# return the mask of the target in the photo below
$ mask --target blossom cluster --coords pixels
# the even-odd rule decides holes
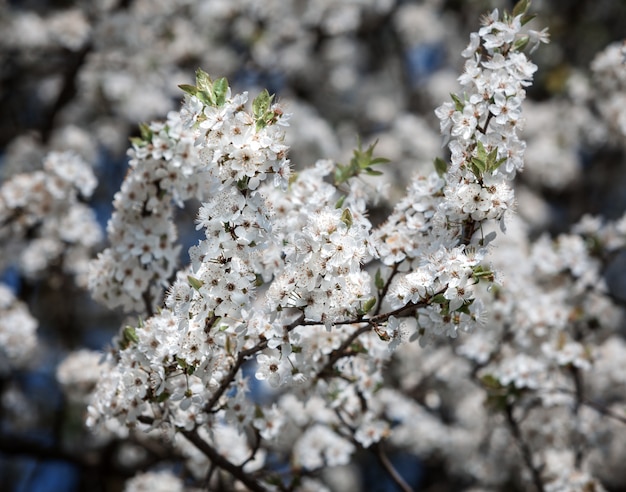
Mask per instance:
[[[402,391],[396,393],[388,388],[385,398],[391,406],[380,409],[399,423],[399,429],[390,436],[391,442],[420,454],[441,453],[458,476],[497,488],[511,478],[511,463],[522,460],[526,468],[519,480],[558,490],[575,490],[578,483],[593,484],[601,491],[600,478],[603,482],[617,470],[606,464],[611,448],[624,434],[621,403],[603,404],[625,386],[619,369],[608,369],[624,352],[624,343],[619,331],[623,316],[608,294],[601,270],[604,258],[623,247],[623,219],[609,223],[587,216],[571,232],[552,239],[544,236],[535,241],[528,241],[527,225],[516,217],[511,220],[507,231],[489,257],[497,270],[506,268],[507,276],[490,291],[481,288],[476,295],[490,308],[484,312],[483,325],[470,336],[460,338],[454,345],[438,344],[425,353],[408,344],[397,352],[398,362],[394,372]],[[415,399],[404,396],[416,393],[420,396]],[[436,415],[448,415],[443,423]],[[481,410],[485,405],[491,412]]]
[[[626,115],[624,111],[624,93],[626,89],[626,45],[622,42],[616,42],[611,44],[594,58],[591,67],[597,83],[598,97],[598,108],[611,129],[622,137],[626,134]]]
[[[30,313],[25,305],[17,299],[8,286],[0,283],[0,375],[10,370],[27,364],[35,349],[37,341],[36,332],[39,323]]]
[[[102,240],[102,233],[93,210],[81,200],[90,198],[98,182],[90,166],[79,156],[71,152],[54,152],[45,156],[42,170],[12,175],[0,188],[0,243],[4,252],[0,263],[0,267],[5,268],[10,265],[18,268],[27,277],[32,279],[40,277],[53,265],[75,277],[78,284],[84,284],[88,262],[93,248]]]
[[[356,150],[348,165],[319,160],[314,167],[291,175],[283,131],[286,115],[265,90],[249,104],[246,93],[233,95],[225,79],[212,80],[204,71],[197,71],[196,84],[180,86],[187,94],[179,116],[171,113],[167,123],[147,125],[131,151],[131,168],[115,201],[116,210],[107,228],[112,245],[93,266],[92,287],[96,296],[125,308],[151,314],[137,325],[127,325],[121,332],[107,372],[100,379],[89,408],[90,426],[112,419],[132,427],[175,431],[211,459],[221,448],[217,434],[200,434],[200,428],[225,428],[256,435],[256,449],[267,448],[289,457],[295,468],[315,472],[326,466],[346,465],[357,448],[370,448],[393,432],[377,392],[383,384],[383,368],[405,342],[419,338],[423,344],[471,330],[484,318],[477,291],[480,281],[493,282],[494,274],[482,261],[495,234],[483,236],[489,220],[501,221],[513,198],[508,183],[520,166],[523,144],[516,135],[521,99],[535,69],[523,54],[520,31],[525,11],[500,21],[495,10],[466,51],[471,59],[461,80],[471,91],[465,106],[459,96],[442,121],[442,131],[451,129],[452,164],[437,160],[437,171],[426,177],[416,177],[402,201],[383,224],[375,229],[368,218],[367,183],[361,177],[380,174],[374,167],[386,161],[373,156],[374,145]],[[154,254],[150,232],[171,246],[172,204],[194,197],[202,201],[195,221],[205,237],[189,250],[190,266],[179,270],[158,311],[158,291],[174,270],[174,253]],[[264,406],[253,401],[246,370],[255,358],[255,377],[277,391],[290,390],[304,403],[285,396]],[[470,110],[478,116],[469,131],[460,131],[462,115]],[[373,276],[364,265],[382,263]],[[264,458],[249,446],[250,457]]]
[[[369,490],[372,457],[402,491],[419,488],[419,472],[456,490],[507,490],[512,484],[525,491],[615,490],[623,488],[626,380],[620,362],[626,357],[621,324],[626,219],[582,216],[583,210],[601,210],[607,217],[620,217],[624,199],[619,194],[623,160],[623,43],[612,44],[592,62],[590,74],[553,66],[570,49],[540,50],[535,60],[544,73],[539,102],[526,100],[537,67],[528,56],[548,40],[547,32],[527,29],[529,0],[520,0],[511,13],[496,9],[485,16],[463,52],[466,69],[458,80],[443,59],[454,59],[466,44],[457,37],[460,7],[447,2],[233,0],[76,2],[57,14],[0,4],[1,48],[10,48],[4,79],[11,91],[18,72],[36,68],[37,78],[16,89],[49,108],[41,118],[26,111],[9,117],[16,120],[15,138],[2,154],[4,182],[0,188],[0,269],[20,276],[12,291],[0,284],[0,397],[3,428],[23,429],[49,412],[56,426],[54,450],[16,434],[1,441],[1,451],[32,450],[32,454],[69,456],[85,475],[106,470],[106,481],[138,472],[124,490],[276,490],[277,491]],[[105,354],[90,350],[71,351],[57,367],[55,376],[65,397],[59,405],[26,406],[39,397],[21,371],[46,366],[57,347],[48,346],[51,335],[61,337],[64,348],[97,345],[102,325],[122,326]],[[127,174],[114,198],[108,229],[109,246],[86,265],[101,235],[88,205],[96,183],[89,168],[78,155],[101,172],[99,197],[112,185],[116,192],[115,159],[122,159],[127,135],[132,133]],[[108,308],[122,308],[104,317],[94,306],[75,302],[78,291],[65,277],[74,277]],[[181,109],[169,112],[177,95],[176,84],[189,81],[188,67],[200,66],[229,78],[213,79],[198,70],[195,83],[178,85],[186,95]],[[53,302],[38,287],[41,278],[62,296],[70,284],[75,290],[66,304],[47,311]],[[445,148],[441,159],[441,137],[418,112],[452,98],[435,111]],[[24,133],[19,128],[27,112],[39,131]],[[38,322],[27,312],[40,313],[40,343],[34,338]],[[445,479],[431,477],[430,465],[445,471]],[[168,115],[131,131],[137,121]],[[351,152],[354,132],[366,135]],[[603,197],[593,191],[614,180]],[[280,93],[280,104],[259,85]],[[463,3],[464,16],[477,6]],[[87,420],[88,433],[77,422]]]

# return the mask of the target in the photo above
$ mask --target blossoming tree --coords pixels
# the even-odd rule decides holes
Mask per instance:
[[[89,351],[75,351],[57,369],[57,378],[71,400],[84,412],[97,449],[116,439],[133,443],[128,458],[133,473],[154,463],[178,464],[136,475],[125,483],[125,490],[352,490],[358,487],[346,470],[371,455],[397,489],[413,490],[410,473],[399,465],[403,455],[433,458],[458,482],[458,489],[504,490],[512,483],[520,491],[602,490],[617,483],[615,469],[598,465],[624,455],[614,449],[623,433],[623,375],[608,362],[626,353],[619,331],[621,301],[604,283],[607,266],[626,244],[626,220],[606,221],[588,215],[569,232],[532,238],[531,224],[517,217],[514,180],[525,164],[526,92],[538,67],[528,58],[548,37],[547,31],[529,30],[529,1],[521,0],[511,12],[495,10],[485,16],[462,53],[465,63],[459,90],[435,110],[448,153],[435,159],[432,171],[413,175],[403,195],[381,220],[372,220],[381,189],[376,186],[389,160],[378,156],[378,144],[358,145],[347,164],[321,159],[311,167],[292,166],[287,141],[291,114],[265,89],[252,98],[246,92],[236,93],[225,78],[215,78],[198,68],[194,84],[181,84],[185,101],[165,119],[142,125],[129,150],[129,169],[113,201],[113,213],[107,225],[109,246],[89,261],[90,251],[101,239],[93,212],[82,202],[94,192],[95,178],[83,160],[71,152],[48,154],[42,171],[14,175],[0,189],[1,242],[6,258],[33,278],[59,266],[107,308],[123,310],[129,316],[104,357]],[[0,288],[0,344],[6,356],[0,371],[21,365],[35,343],[36,321],[8,288]],[[594,100],[615,141],[625,134],[619,103],[624,87],[623,48],[615,45],[593,65],[605,87],[601,94],[581,96],[581,104]],[[188,264],[181,267],[177,209],[195,206],[195,226],[202,238],[188,250]]]

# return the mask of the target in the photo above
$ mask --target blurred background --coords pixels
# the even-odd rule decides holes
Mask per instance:
[[[93,257],[104,246],[105,228],[112,211],[111,202],[126,173],[129,138],[138,134],[138,123],[164,118],[182,99],[178,84],[192,83],[198,66],[216,78],[226,76],[235,92],[246,90],[253,95],[264,87],[275,94],[292,116],[288,137],[293,167],[307,167],[321,157],[347,162],[359,136],[365,143],[378,140],[377,153],[392,160],[384,177],[389,188],[388,203],[379,204],[381,216],[401,196],[408,179],[416,172],[430,172],[434,156],[446,156],[433,110],[448,98],[464,65],[460,54],[483,14],[494,8],[512,9],[514,2],[479,0],[263,0],[184,0],[0,1],[0,187],[24,173],[40,172],[49,151],[73,151],[89,165],[99,184],[92,195],[76,199],[92,209],[101,234],[85,229],[95,240],[79,242],[81,258]],[[103,446],[87,437],[82,424],[84,407],[73,403],[56,379],[59,364],[76,349],[106,350],[124,319],[121,313],[110,312],[93,302],[84,288],[84,269],[67,269],[78,247],[58,238],[57,252],[36,268],[29,267],[24,253],[30,241],[43,235],[45,213],[18,230],[10,225],[15,216],[5,211],[0,216],[0,280],[9,291],[0,303],[0,327],[17,331],[15,309],[22,309],[21,323],[37,325],[36,340],[24,361],[15,362],[0,349],[0,491],[117,491],[136,470],[124,464],[123,442],[113,440]],[[614,96],[623,92],[625,79],[600,78],[601,66],[592,67],[598,53],[612,43],[620,43],[626,30],[626,2],[613,0],[534,0],[531,10],[537,14],[533,29],[549,28],[551,44],[540,48],[532,57],[539,68],[526,110],[527,168],[517,182],[519,213],[530,223],[532,234],[564,232],[586,212],[617,219],[626,208],[623,117]],[[453,483],[438,474],[436,464],[420,466],[399,456],[396,464],[417,490],[456,490]],[[187,245],[195,243],[193,207],[180,210],[181,241]],[[367,461],[362,469],[368,483],[379,483],[377,490],[394,490]],[[609,280],[617,293],[623,287],[619,258]],[[156,449],[145,458],[145,469],[162,458]]]

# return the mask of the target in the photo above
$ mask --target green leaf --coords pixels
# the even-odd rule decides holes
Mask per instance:
[[[254,100],[252,104],[253,114],[257,120],[258,120],[266,116],[272,102],[274,96],[269,94],[270,93],[265,88]]]
[[[363,346],[359,341],[352,343],[350,346],[350,351],[354,353],[362,353],[367,354],[368,352],[367,348]]]
[[[378,268],[375,275],[375,284],[376,288],[380,291],[382,291],[385,283],[382,277],[380,268]]]
[[[189,364],[186,360],[182,358],[177,356],[176,359],[176,363],[177,361],[179,367],[183,370],[185,374],[190,375],[194,373],[196,368],[193,364]]]
[[[486,165],[484,161],[474,156],[471,160],[472,168],[475,175],[480,178],[485,171],[486,167]]]
[[[346,198],[347,198],[347,195],[342,195],[340,199],[336,202],[335,207],[337,209],[338,209],[342,208]]]
[[[521,20],[521,25],[523,26],[530,22],[531,21],[536,17],[536,14],[527,14],[523,16]]]
[[[334,177],[335,185],[339,185],[346,181],[351,177],[350,168],[337,162],[335,170]]]
[[[136,333],[136,329],[134,327],[130,326],[126,326],[123,331],[123,337],[124,341],[128,344],[131,343],[138,343],[139,339]]]
[[[456,94],[452,93],[450,95],[455,104],[455,109],[462,112],[464,108],[464,104],[461,100]]]
[[[211,79],[208,73],[204,72],[202,69],[198,68],[196,71],[196,86],[198,90],[208,93],[213,93],[213,84]]]
[[[480,139],[477,143],[476,150],[477,148],[477,153],[476,157],[482,161],[486,161],[488,157],[488,155],[484,146]]]
[[[199,97],[202,102],[206,105],[211,106],[217,106],[214,93],[211,89],[211,91],[202,91],[199,93]]]
[[[189,283],[195,290],[199,291],[200,289],[204,284],[204,282],[188,274],[187,278]]]
[[[461,312],[463,313],[471,316],[471,312],[470,312],[469,308],[474,301],[474,299],[470,299],[470,300],[464,302],[460,307],[456,309],[457,312]]]
[[[529,0],[521,0],[517,2],[512,11],[512,14],[514,17],[525,14],[530,6],[531,1]]]
[[[447,171],[448,163],[439,157],[436,157],[434,161],[434,167],[437,173],[440,177],[444,175]]]
[[[481,377],[480,381],[487,394],[487,397],[485,402],[486,406],[491,407],[492,409],[501,411],[507,408],[513,398],[515,399],[522,395],[522,390],[517,389],[512,383],[505,386],[494,375],[488,374]]]
[[[192,96],[197,96],[197,95],[199,91],[197,87],[192,85],[186,84],[181,84],[177,86],[184,91]]]
[[[524,50],[528,44],[530,40],[529,36],[523,36],[513,42],[513,51],[515,51],[519,52]]]
[[[144,141],[151,141],[153,136],[153,133],[148,124],[144,123],[140,123],[139,126],[141,137]]]
[[[338,186],[353,177],[357,176],[362,172],[368,175],[377,176],[383,174],[379,171],[372,169],[372,166],[390,162],[390,160],[383,157],[373,157],[374,150],[378,142],[377,141],[372,144],[364,151],[359,139],[357,148],[353,152],[353,156],[348,165],[336,164],[334,176],[335,186]]]
[[[389,159],[382,157],[376,157],[378,158],[371,159],[369,163],[369,165],[384,164],[391,162],[390,159]],[[373,145],[376,145],[377,141],[376,143]],[[373,151],[373,146],[372,149]]]
[[[228,82],[226,78],[220,78],[214,82],[213,87],[213,91],[215,96],[216,106],[222,106],[225,102],[229,87]]]
[[[448,301],[444,296],[443,294],[438,294],[431,298],[431,303],[439,304],[443,304],[448,302]]]
[[[276,473],[275,474],[269,475],[265,477],[265,482],[270,485],[273,486],[282,486],[284,487],[283,481],[281,476]]]
[[[477,266],[473,268],[473,277],[477,280],[482,279],[480,278],[485,278],[489,279],[494,277],[494,272],[480,265]]]

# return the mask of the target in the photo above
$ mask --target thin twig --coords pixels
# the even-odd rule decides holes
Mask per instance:
[[[238,466],[233,463],[217,452],[212,446],[199,436],[196,430],[179,429],[179,431],[216,466],[226,471],[238,480],[242,482],[249,489],[254,492],[267,492],[267,489],[260,484],[259,481],[244,471],[242,466]]]
[[[380,442],[372,446],[372,450],[373,450],[377,458],[382,466],[399,488],[404,492],[412,492],[413,490],[410,486],[398,472],[393,465],[386,454]]]
[[[522,456],[526,465],[530,470],[534,484],[538,492],[545,492],[543,482],[541,478],[540,471],[533,463],[532,451],[524,439],[517,422],[513,416],[513,404],[507,404],[505,410],[506,418],[512,433],[517,442],[522,454]]]
[[[390,287],[392,281],[398,271],[399,263],[395,263],[390,274],[381,291],[380,291],[378,303],[374,314],[379,315],[382,308],[383,301]]]

